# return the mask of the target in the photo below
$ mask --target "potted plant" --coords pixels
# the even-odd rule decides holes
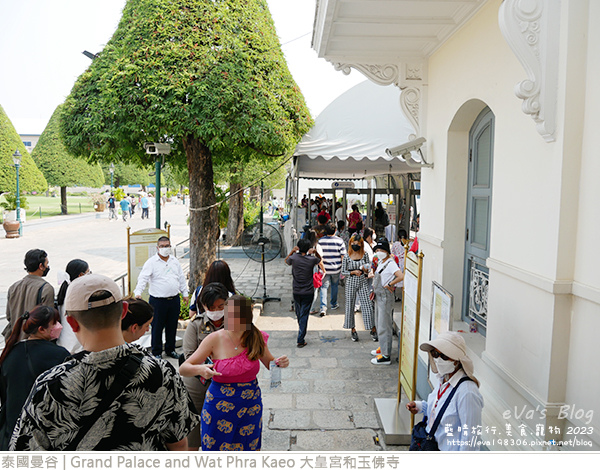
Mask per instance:
[[[4,209],[3,214],[3,227],[6,232],[6,238],[19,238],[19,229],[20,225],[16,213],[17,206],[16,202],[17,198],[15,194],[9,193],[3,193],[5,202],[0,203],[0,206]],[[26,209],[28,209],[28,204],[25,196],[21,196],[19,205],[20,209],[20,218],[22,224],[26,219]]]
[[[100,193],[92,193],[91,198],[94,208],[96,212],[104,212],[106,208],[106,202],[103,195]]]

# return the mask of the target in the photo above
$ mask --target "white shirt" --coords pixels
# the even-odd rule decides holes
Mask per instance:
[[[379,261],[376,271],[381,277],[381,283],[383,287],[384,287],[396,278],[395,273],[400,270],[393,258],[390,257],[390,259],[383,261]]]
[[[166,261],[162,260],[157,253],[146,261],[138,278],[137,286],[134,291],[135,296],[141,295],[149,282],[149,294],[154,297],[161,298],[177,296],[181,291],[183,297],[188,297],[188,289],[184,274],[179,261],[173,256],[169,256]]]
[[[343,220],[342,221],[346,222],[346,218],[345,211],[343,207],[339,207],[335,212],[335,217],[337,221]]]
[[[435,437],[440,451],[479,451],[481,446],[475,443],[481,439],[481,435],[477,435],[477,430],[481,431],[482,419],[483,398],[475,382],[468,380],[461,384],[443,415],[435,433]],[[460,379],[466,375],[463,370],[458,370],[447,383],[443,384],[441,376],[438,386],[430,393],[427,401],[416,402],[418,409],[428,416],[427,431],[429,432],[435,421],[436,413],[440,411],[449,395]],[[438,391],[448,384],[450,384],[438,401]]]

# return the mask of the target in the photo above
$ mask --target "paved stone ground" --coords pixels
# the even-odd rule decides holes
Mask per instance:
[[[290,358],[290,367],[282,370],[282,381],[279,387],[270,389],[270,372],[263,368],[259,376],[264,402],[263,427],[263,450],[270,451],[355,451],[408,450],[404,447],[385,446],[374,406],[374,398],[397,397],[398,363],[387,366],[372,366],[370,351],[378,346],[364,330],[360,313],[355,314],[360,342],[351,342],[349,330],[342,330],[344,312],[344,289],[340,288],[339,296],[340,310],[329,312],[326,317],[311,316],[308,323],[307,346],[301,349],[296,348],[297,322],[291,307],[292,295],[291,269],[279,258],[266,264],[267,295],[281,298],[280,302],[267,302],[256,320],[257,326],[270,334],[269,347],[276,357],[285,354]],[[107,221],[107,213],[66,216],[27,222],[23,238],[14,240],[0,238],[0,313],[4,315],[7,287],[23,276],[23,256],[30,248],[43,248],[48,252],[52,270],[47,280],[56,286],[56,275],[72,258],[82,258],[89,262],[92,271],[116,278],[127,271],[126,250],[126,226],[130,225],[132,231],[154,226],[154,218],[142,221],[138,214],[127,223]],[[245,257],[240,249],[223,247],[221,254],[230,266],[237,289],[249,296],[263,297],[261,264]],[[171,223],[172,244],[183,242],[190,234],[186,224],[187,206],[168,204],[164,207],[163,218]],[[397,358],[397,341],[394,337],[393,358]]]

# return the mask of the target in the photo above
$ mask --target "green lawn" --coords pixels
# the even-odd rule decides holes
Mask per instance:
[[[28,195],[26,197],[29,208],[26,212],[28,220],[31,220],[59,215],[61,214],[60,205],[60,197],[49,197],[37,195],[36,196]],[[94,211],[93,204],[89,196],[67,196],[67,209],[69,214],[76,214]],[[0,202],[4,202],[3,196],[0,196]]]

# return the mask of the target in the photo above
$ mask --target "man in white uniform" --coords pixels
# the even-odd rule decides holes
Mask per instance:
[[[175,344],[177,327],[180,311],[180,301],[179,294],[182,294],[185,303],[188,299],[188,287],[179,261],[171,255],[171,245],[168,237],[159,237],[157,244],[158,253],[146,261],[138,278],[137,286],[133,292],[138,299],[149,282],[149,302],[154,309],[154,315],[152,323],[151,339],[152,353],[155,357],[161,357],[163,349],[162,338],[163,331],[165,331],[165,351],[168,356],[178,360],[179,356],[175,351]]]

